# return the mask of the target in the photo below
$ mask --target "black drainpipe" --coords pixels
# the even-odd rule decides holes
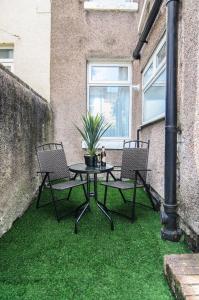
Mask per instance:
[[[139,144],[141,143],[139,143],[140,137],[141,128],[140,126],[137,130],[137,148],[139,148]]]
[[[140,59],[140,52],[145,42],[146,44],[147,42],[147,38],[150,31],[158,14],[163,1],[164,0],[155,0],[150,12],[150,13],[147,20],[144,28],[141,34],[138,42],[134,51],[133,52],[133,57],[136,59]]]
[[[168,12],[167,16],[167,59],[166,68],[167,72],[166,89],[166,104],[165,127],[165,196],[164,211],[162,214],[162,222],[164,226],[161,231],[161,235],[163,239],[178,242],[181,236],[181,231],[178,227],[177,222],[177,215],[176,210],[177,206],[176,193],[176,167],[177,145],[177,34],[178,12],[178,0],[167,0],[167,8]]]
[[[177,206],[176,195],[176,166],[177,144],[177,93],[176,89],[177,81],[177,40],[178,0],[167,0],[167,9],[168,13],[167,24],[167,61],[166,65],[167,69],[166,88],[166,105],[165,128],[165,196],[164,211],[161,216],[164,227],[161,231],[161,235],[163,239],[178,242],[181,236],[181,231],[177,225],[177,215],[176,210]],[[140,59],[140,52],[155,21],[163,1],[161,0],[155,0],[154,4],[152,8],[141,36],[133,53],[133,57],[136,59]]]

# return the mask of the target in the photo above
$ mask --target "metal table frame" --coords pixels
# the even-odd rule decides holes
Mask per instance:
[[[77,229],[78,224],[83,217],[86,213],[88,211],[90,211],[90,200],[92,196],[95,200],[99,209],[105,216],[109,221],[111,226],[111,230],[114,230],[114,226],[113,221],[106,206],[98,200],[97,181],[97,175],[103,173],[107,173],[107,175],[112,171],[114,167],[112,165],[108,164],[105,166],[91,167],[87,167],[85,164],[81,163],[80,164],[70,165],[69,170],[77,175],[80,175],[82,181],[83,179],[82,174],[85,174],[87,179],[87,190],[86,188],[87,195],[87,199],[84,203],[79,206],[77,211],[75,223],[75,232],[77,235],[78,227]],[[91,185],[92,181],[94,185],[94,189],[95,190],[91,191]],[[93,179],[92,180],[91,175],[93,175]]]

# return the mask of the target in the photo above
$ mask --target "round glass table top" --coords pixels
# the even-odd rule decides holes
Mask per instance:
[[[104,173],[110,171],[112,171],[114,167],[112,165],[108,164],[105,165],[107,166],[103,166],[99,165],[101,166],[90,167],[86,165],[83,163],[80,163],[76,164],[69,166],[69,170],[72,172],[77,173]]]

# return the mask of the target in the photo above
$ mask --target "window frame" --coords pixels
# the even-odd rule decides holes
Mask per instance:
[[[84,3],[84,9],[87,10],[97,10],[101,11],[112,10],[125,11],[130,12],[134,12],[138,11],[138,3],[133,0],[121,0],[116,3],[112,2],[114,1],[102,0],[99,1],[95,0],[85,0]]]
[[[144,107],[145,101],[144,96],[146,92],[152,85],[163,71],[166,70],[166,55],[165,57],[159,65],[157,67],[157,55],[162,48],[163,46],[166,42],[166,34],[164,34],[158,45],[152,55],[145,67],[142,73],[142,125],[144,125],[152,123],[155,121],[156,121],[165,117],[165,112],[160,114],[155,117],[150,119],[151,120],[144,121]],[[144,83],[144,76],[148,70],[151,64],[153,64],[153,69],[152,74],[150,78],[148,81]]]
[[[110,146],[109,150],[110,149],[121,149],[123,144],[123,140],[127,140],[131,138],[132,130],[132,66],[131,62],[122,62],[118,61],[114,62],[98,62],[90,61],[88,62],[87,63],[87,111],[89,111],[90,91],[90,87],[94,86],[99,87],[109,86],[122,87],[128,87],[129,89],[129,125],[128,127],[129,135],[125,137],[104,137],[100,140],[105,142],[106,149]],[[98,66],[109,67],[113,66],[122,67],[127,67],[128,69],[128,80],[126,81],[99,81],[91,80],[91,70],[93,66]],[[107,146],[106,147],[106,142],[107,142]]]
[[[0,58],[0,62],[3,66],[7,67],[5,66],[10,66],[11,68],[12,69],[8,71],[14,72],[14,47],[10,46],[0,46],[0,49],[7,50],[13,50],[13,58],[6,58],[8,59],[4,58]]]

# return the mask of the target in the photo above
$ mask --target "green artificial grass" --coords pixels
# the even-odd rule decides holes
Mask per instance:
[[[0,241],[0,299],[68,299],[100,299],[104,300],[109,299],[162,300],[173,299],[163,273],[163,256],[167,254],[189,252],[184,242],[174,243],[161,240],[160,235],[160,215],[152,210],[136,205],[136,220],[133,225],[126,219],[113,215],[115,231],[111,231],[109,223],[97,208],[93,199],[91,206],[91,211],[84,217],[79,226],[79,233],[74,235],[74,220],[73,215],[58,223],[55,219],[51,205],[36,210],[35,201],[22,218],[17,220],[10,231],[3,236]],[[81,189],[73,189],[70,203],[64,201],[61,205],[71,207],[85,200]],[[124,206],[117,190],[110,190],[108,197],[111,207]],[[143,190],[139,190],[137,195],[139,200],[147,204],[148,200]],[[102,199],[104,187],[99,186],[99,198]],[[45,198],[50,196],[46,191]],[[126,196],[130,197],[129,191]]]

